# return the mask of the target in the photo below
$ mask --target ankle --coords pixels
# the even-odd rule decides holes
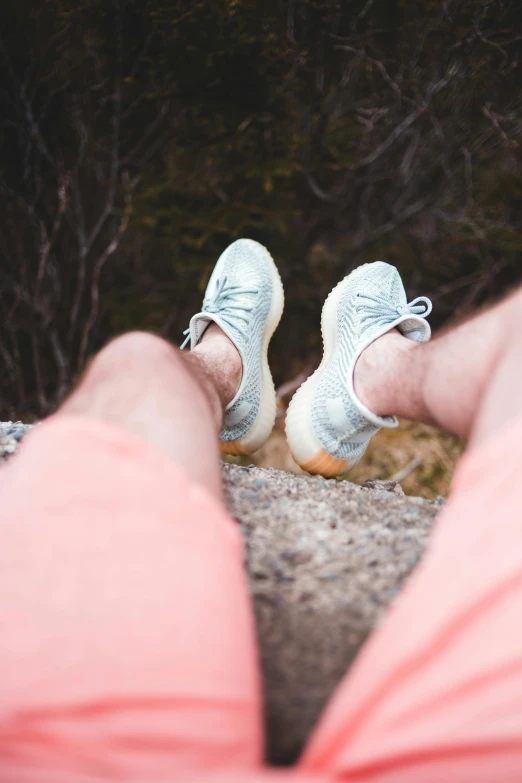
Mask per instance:
[[[196,358],[200,366],[211,380],[224,408],[233,399],[239,388],[242,377],[242,359],[235,345],[217,324],[211,324],[206,330],[201,341],[189,355]]]
[[[409,383],[405,369],[412,353],[419,345],[403,336],[394,328],[379,338],[365,349],[357,361],[354,373],[354,389],[358,399],[374,413],[380,416],[386,416],[398,414],[402,407],[399,400],[400,394],[404,395],[405,387]]]

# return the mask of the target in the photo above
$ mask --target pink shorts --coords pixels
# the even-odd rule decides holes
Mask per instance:
[[[522,781],[522,499],[518,491],[522,462],[522,420],[514,422],[460,463],[451,499],[439,518],[427,555],[335,694],[298,765],[292,770],[264,770],[260,685],[252,609],[245,581],[240,534],[222,507],[157,450],[129,433],[87,419],[58,416],[33,430],[20,452],[0,473],[0,782],[8,783],[84,783],[95,781],[214,781],[367,781],[373,783],[474,783]]]

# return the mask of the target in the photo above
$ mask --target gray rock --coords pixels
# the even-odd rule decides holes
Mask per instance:
[[[15,452],[18,444],[25,434],[31,427],[31,425],[26,425],[19,421],[15,422],[0,422],[0,463],[2,462]]]
[[[423,554],[434,518],[441,506],[441,498],[433,502],[405,496],[397,482],[368,482],[363,487],[342,481],[303,477],[277,470],[223,465],[227,503],[232,516],[239,522],[246,546],[246,564],[255,608],[263,676],[269,761],[283,765],[295,760],[328,698],[349,667],[367,637]],[[11,456],[27,429],[21,422],[0,424],[0,462]]]
[[[422,556],[439,503],[405,496],[397,482],[368,482],[362,487],[349,482],[296,476],[290,473],[253,467],[246,471],[233,465],[224,465],[224,474],[227,502],[232,515],[240,522],[246,545],[247,568],[255,607],[263,674],[268,755],[272,763],[287,764],[296,758],[327,700],[351,664],[365,640]]]

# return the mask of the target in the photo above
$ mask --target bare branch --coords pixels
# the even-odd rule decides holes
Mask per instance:
[[[136,59],[129,74],[128,79],[133,80],[137,74],[141,64],[143,60],[150,48],[150,46],[155,34],[156,33],[152,32],[147,37],[143,47]]]
[[[366,4],[360,12],[357,17],[359,20],[363,18],[368,12],[372,6],[374,1],[375,0],[368,0]]]
[[[63,215],[65,211],[67,199],[67,192],[69,184],[69,177],[67,174],[63,179],[58,191],[58,198],[59,202],[57,211],[50,236],[46,234],[45,241],[41,244],[35,293],[35,298],[38,302],[39,297],[40,287],[44,276],[49,255],[54,244],[62,222]]]
[[[501,67],[502,72],[508,61],[508,55],[504,48],[499,44],[486,38],[484,34],[477,30],[477,36],[481,41],[490,46],[494,48],[500,53],[502,58]]]
[[[315,178],[307,168],[303,168],[303,173],[311,191],[322,201],[330,201],[334,199],[333,195],[328,193],[320,187]]]
[[[369,56],[364,50],[360,49],[345,44],[336,46],[335,48],[351,52],[360,56],[376,66],[380,72],[385,82],[388,84],[398,97],[399,101],[402,100],[402,93],[399,87],[393,79],[391,78],[382,62]]]
[[[31,332],[31,339],[33,363],[35,374],[38,401],[42,410],[47,410],[48,403],[45,391],[41,368],[41,353],[39,341],[36,331],[33,329]]]
[[[467,207],[470,208],[473,206],[473,200],[474,202],[473,193],[472,164],[471,155],[469,151],[466,147],[462,147],[462,151],[464,158],[465,163],[464,168],[465,173],[466,189],[466,193]]]
[[[504,146],[509,149],[512,149],[512,144],[504,130],[502,128],[496,116],[494,116],[490,110],[491,104],[487,103],[482,108],[482,112],[484,115],[491,123],[499,135],[501,139]]]
[[[404,133],[426,110],[427,106],[422,106],[408,115],[373,152],[363,158],[355,164],[352,165],[348,170],[356,171],[372,164],[378,160]]]
[[[167,101],[162,104],[160,111],[152,123],[147,128],[139,140],[122,161],[122,165],[132,165],[138,152],[147,140],[157,129],[167,114],[170,106],[170,101]]]
[[[9,378],[13,383],[16,377],[16,365],[14,359],[12,355],[7,349],[1,341],[0,343],[0,354],[4,360],[5,367],[6,367]]]
[[[52,329],[50,333],[50,340],[57,367],[58,371],[58,377],[57,390],[56,395],[59,402],[62,399],[65,392],[68,368],[68,364],[66,359],[65,354],[56,329]]]
[[[116,80],[113,95],[113,104],[114,106],[112,120],[112,141],[110,171],[110,182],[105,205],[96,222],[90,232],[85,242],[84,255],[88,254],[99,235],[107,219],[113,212],[120,161],[119,159],[120,143],[121,96],[120,82]]]
[[[394,230],[420,212],[426,206],[427,200],[418,200],[402,211],[394,220],[390,220],[374,229],[370,232],[366,233],[361,240],[353,245],[351,249],[351,254],[356,254],[361,252],[382,237]]]
[[[415,156],[419,145],[421,135],[418,130],[412,132],[411,136],[412,140],[407,149],[401,161],[400,168],[401,175],[404,181],[407,179]]]
[[[277,417],[279,418],[285,415],[287,406],[287,401],[304,382],[309,377],[313,370],[312,365],[307,365],[298,375],[282,384],[276,389],[277,413]]]
[[[429,107],[432,100],[450,81],[459,71],[459,64],[454,63],[442,78],[430,85],[421,104],[397,125],[391,133],[372,152],[346,168],[340,180],[330,193],[323,190],[317,183],[310,170],[304,172],[309,186],[316,196],[324,201],[334,200],[344,194],[347,183],[351,180],[351,175],[364,169],[377,162],[408,130]]]
[[[84,364],[90,335],[98,315],[100,293],[99,290],[99,283],[102,270],[109,258],[118,248],[127,230],[132,209],[132,194],[129,177],[126,171],[124,176],[126,188],[125,197],[125,206],[123,215],[121,219],[115,235],[103,252],[98,258],[95,264],[92,277],[91,288],[91,309],[83,330],[79,354],[79,365],[81,368]]]
[[[33,113],[32,108],[26,95],[26,90],[24,85],[19,86],[20,96],[31,131],[31,135],[37,144],[41,154],[46,159],[48,163],[54,166],[55,162],[42,135],[38,124]]]

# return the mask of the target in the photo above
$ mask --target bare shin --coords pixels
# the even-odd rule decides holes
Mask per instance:
[[[371,345],[360,358],[355,372],[355,389],[363,401],[379,415],[396,415],[440,425],[475,444],[489,435],[510,419],[522,413],[522,395],[518,393],[522,380],[522,289],[498,304],[460,324],[444,331],[427,344],[409,342],[394,330]]]

